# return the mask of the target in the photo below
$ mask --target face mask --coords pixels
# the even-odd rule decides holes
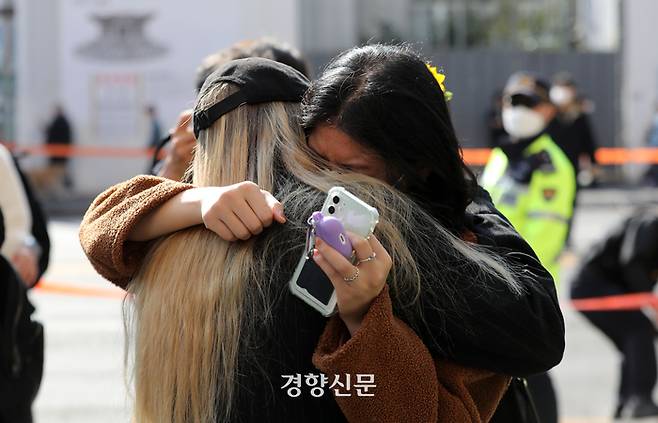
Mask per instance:
[[[514,139],[518,139],[527,138],[531,136],[539,134],[546,126],[543,116],[539,113],[529,108],[522,106],[516,106],[514,107],[505,107],[502,112],[502,116],[503,126],[506,132]]]
[[[550,89],[549,95],[551,100],[555,105],[559,106],[563,106],[568,104],[573,101],[574,96],[571,90],[565,87],[555,86]]]

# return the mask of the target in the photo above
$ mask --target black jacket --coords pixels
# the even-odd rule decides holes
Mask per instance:
[[[582,269],[587,271],[578,274],[589,273],[599,275],[609,283],[618,285],[624,290],[630,292],[648,292],[653,290],[656,280],[658,269],[658,212],[654,209],[642,209],[635,212],[616,227],[600,242],[595,244],[583,261]],[[578,276],[572,283],[574,289],[584,284],[594,284],[598,282],[591,278]]]
[[[23,423],[31,422],[31,405],[37,393],[41,381],[43,365],[43,329],[40,323],[30,320],[34,309],[27,297],[27,289],[7,260],[0,256],[0,399],[0,421]],[[0,212],[0,246],[4,238],[4,224]]]
[[[470,310],[462,316],[463,321],[447,319],[446,332],[453,335],[444,341],[451,348],[447,351],[449,358],[463,365],[491,370],[499,373],[521,377],[546,371],[555,366],[561,361],[565,347],[564,332],[564,323],[553,279],[546,269],[540,264],[532,249],[514,229],[507,219],[495,209],[488,193],[481,187],[474,200],[467,208],[467,226],[477,236],[479,244],[490,248],[514,268],[524,290],[520,297],[515,296],[506,288],[507,282],[500,280],[490,280],[491,289],[483,292],[467,282],[474,275],[464,275],[463,291],[469,300]],[[446,354],[432,349],[428,341],[432,334],[418,333],[433,353]],[[465,332],[464,327],[472,328]]]
[[[547,131],[556,143],[564,152],[574,167],[577,174],[580,167],[579,158],[582,154],[588,156],[592,163],[596,163],[595,152],[597,145],[588,115],[584,113],[580,113],[575,119],[570,119],[566,117],[558,116],[549,124]]]
[[[71,145],[73,141],[73,132],[70,124],[67,118],[62,114],[58,114],[46,128],[46,145]],[[55,156],[50,158],[50,163],[59,164],[68,163],[68,158],[66,157]]]
[[[531,249],[495,209],[486,191],[482,190],[468,209],[469,225],[482,245],[493,247],[509,263],[518,267],[518,276],[526,291],[520,298],[509,292],[504,281],[490,281],[490,290],[486,292],[475,291],[470,282],[474,275],[456,273],[470,306],[459,321],[441,313],[433,316],[431,304],[424,304],[425,319],[430,323],[425,329],[417,332],[434,356],[448,358],[465,365],[511,375],[524,375],[546,371],[561,361],[564,348],[564,326],[552,278],[538,262]],[[284,383],[283,375],[318,373],[310,360],[327,319],[288,292],[287,283],[301,254],[301,248],[290,249],[290,245],[300,245],[301,239],[291,242],[289,230],[282,225],[275,225],[269,229],[274,243],[263,250],[263,261],[271,266],[266,274],[278,275],[265,297],[269,299],[270,318],[255,322],[256,331],[243,330],[254,335],[241,340],[238,383],[240,387],[233,421],[276,421],[274,415],[285,415],[288,421],[345,421],[343,416],[329,392],[319,398],[313,398],[307,391],[297,398],[290,398],[281,387]],[[286,211],[290,221],[293,216]]]

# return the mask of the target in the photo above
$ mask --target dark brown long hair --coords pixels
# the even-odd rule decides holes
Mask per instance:
[[[425,60],[408,46],[384,45],[378,44],[354,48],[341,54],[331,62],[320,77],[313,82],[303,101],[302,121],[307,134],[320,125],[329,124],[341,130],[386,161],[390,171],[390,182],[404,181],[400,188],[426,207],[450,231],[458,235],[464,229],[465,209],[472,198],[476,185],[476,179],[471,170],[465,165],[441,87],[427,67]]]

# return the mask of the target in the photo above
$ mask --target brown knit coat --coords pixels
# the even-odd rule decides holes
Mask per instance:
[[[374,397],[345,396],[335,398],[348,421],[357,423],[366,422],[388,423],[413,422],[472,423],[489,421],[509,383],[509,377],[483,370],[467,368],[442,359],[434,359],[418,336],[403,322],[394,316],[388,290],[386,286],[372,304],[358,332],[352,338],[338,315],[329,319],[313,356],[313,365],[326,374],[375,374]],[[81,244],[91,263],[100,274],[116,285],[125,288],[143,261],[150,246],[150,242],[131,242],[126,239],[137,222],[147,214],[179,193],[193,186],[152,176],[138,176],[108,189],[95,199],[84,216],[80,229]]]

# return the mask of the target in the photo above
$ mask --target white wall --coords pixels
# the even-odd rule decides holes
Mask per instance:
[[[45,2],[36,0],[23,0],[14,2],[16,10],[15,17],[16,34],[14,39],[15,45],[16,103],[16,141],[24,145],[37,144],[41,142],[42,136],[42,127],[47,122],[52,106],[60,98],[59,85],[59,6],[60,0],[53,0]]]
[[[619,47],[620,25],[620,0],[579,0],[577,12],[580,35],[584,38],[584,44],[589,51],[615,51]]]
[[[656,43],[655,31],[658,20],[658,3],[654,0],[634,0],[623,2],[624,8],[623,15],[622,62],[622,88],[621,92],[622,122],[622,140],[628,146],[643,146],[646,142],[646,134],[658,103],[658,50]],[[636,178],[642,170],[638,165],[628,169],[630,178]]]
[[[357,0],[298,0],[299,20],[301,31],[300,47],[306,52],[313,53],[320,52],[324,53],[328,52],[332,53],[352,47],[358,42],[357,25]]]
[[[148,123],[143,110],[146,105],[155,104],[164,130],[173,124],[180,110],[194,105],[194,71],[206,55],[240,40],[268,35],[297,46],[300,41],[297,0],[190,0],[183,2],[172,0],[20,0],[17,15],[17,73],[19,77],[17,123],[18,138],[22,144],[40,143],[43,137],[41,126],[49,119],[54,103],[62,103],[74,127],[77,146],[144,147],[148,138]],[[101,39],[101,26],[93,17],[150,14],[143,28],[147,44],[165,48],[161,54],[132,59],[109,60],[82,54],[80,49]],[[76,187],[83,192],[96,192],[109,185],[146,170],[148,159],[79,158],[72,161]],[[102,48],[96,45],[93,55],[105,55],[107,51],[126,51],[122,48]]]
[[[411,0],[361,0],[361,7],[368,12],[362,14],[358,23],[360,34],[368,37],[380,34],[382,25],[384,24],[390,27],[400,37],[401,41],[406,40],[412,33],[411,26],[411,11],[410,7]]]

